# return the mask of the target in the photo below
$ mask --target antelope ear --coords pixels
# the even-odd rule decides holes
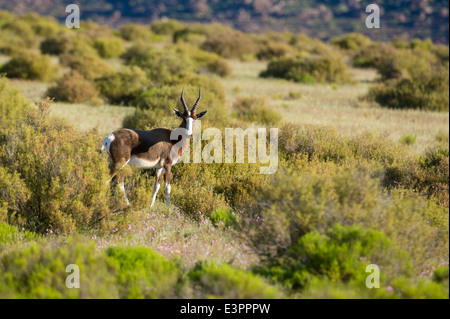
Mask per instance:
[[[205,116],[208,111],[207,110],[202,112],[201,111],[198,115],[197,113],[197,119],[199,119]]]
[[[184,119],[184,118],[181,112],[178,110],[174,108],[173,107],[174,114],[179,117],[183,119]]]

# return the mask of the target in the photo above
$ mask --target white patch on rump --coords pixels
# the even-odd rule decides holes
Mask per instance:
[[[114,134],[110,134],[110,135],[106,137],[103,141],[101,148],[102,153],[106,148],[107,153],[110,155],[110,148],[111,144],[114,140],[115,138]]]
[[[130,157],[129,164],[130,165],[140,168],[152,168],[157,167],[157,168],[161,167],[161,164],[159,159],[155,161],[148,161],[137,157],[133,155],[133,156]]]

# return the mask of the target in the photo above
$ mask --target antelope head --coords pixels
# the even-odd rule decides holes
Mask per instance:
[[[191,110],[189,110],[189,109],[186,102],[184,98],[184,90],[183,88],[181,95],[181,102],[184,109],[183,113],[178,110],[174,108],[173,109],[175,115],[182,119],[184,124],[185,121],[186,134],[191,137],[193,133],[194,123],[196,120],[201,118],[205,116],[208,111],[203,111],[197,114],[196,111],[198,106],[201,99],[201,91],[199,88],[199,95],[197,100],[193,106]]]

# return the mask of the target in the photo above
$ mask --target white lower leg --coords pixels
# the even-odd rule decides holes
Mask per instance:
[[[166,184],[165,187],[165,195],[167,203],[168,204],[170,205],[170,194],[171,188],[170,184]]]
[[[151,207],[153,207],[154,203],[155,203],[156,197],[160,187],[160,183],[158,183],[158,180],[163,171],[163,168],[159,168],[161,169],[157,169],[155,178],[155,182],[153,194],[152,199]]]
[[[129,201],[126,195],[125,187],[124,186],[124,182],[121,182],[119,185],[120,190],[123,192],[125,203],[126,201],[127,206],[130,205]]]

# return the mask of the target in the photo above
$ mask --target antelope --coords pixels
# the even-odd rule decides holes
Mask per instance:
[[[208,111],[204,111],[197,114],[197,108],[201,99],[201,91],[199,88],[199,96],[190,111],[184,98],[184,88],[181,94],[181,102],[184,109],[183,113],[173,107],[173,111],[176,116],[183,120],[177,129],[173,130],[165,128],[156,128],[152,130],[120,129],[115,131],[104,139],[101,148],[101,152],[107,151],[112,161],[110,168],[110,182],[119,171],[127,165],[135,166],[140,169],[156,168],[155,180],[151,206],[153,207],[158,192],[160,188],[161,179],[163,174],[165,178],[165,195],[167,203],[170,205],[170,193],[171,189],[170,182],[171,167],[177,163],[180,159],[184,150],[188,147],[190,138],[192,137],[195,121],[204,117]],[[123,193],[127,205],[130,205],[125,190],[123,178],[119,180],[119,187]],[[177,134],[177,139],[171,139],[172,132]]]

